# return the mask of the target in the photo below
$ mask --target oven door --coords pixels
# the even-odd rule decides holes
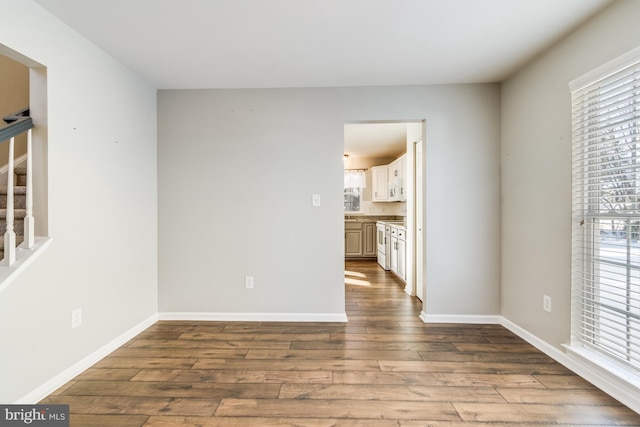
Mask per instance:
[[[377,223],[377,249],[378,253],[386,254],[385,235],[385,225],[380,223]]]

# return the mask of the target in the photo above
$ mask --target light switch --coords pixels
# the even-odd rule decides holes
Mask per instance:
[[[321,199],[319,194],[313,194],[312,197],[312,206],[315,207],[319,207],[321,203]]]

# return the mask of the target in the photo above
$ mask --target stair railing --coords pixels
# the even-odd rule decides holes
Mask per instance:
[[[29,115],[29,106],[3,118],[6,125],[0,128],[0,144],[9,141],[9,150],[7,177],[6,229],[4,236],[4,258],[1,263],[6,266],[10,266],[16,261],[16,235],[14,229],[14,151],[15,137],[26,132],[27,136],[27,153],[26,198],[25,206],[26,210],[24,221],[24,240],[23,247],[30,249],[34,246],[34,228],[33,205],[32,178],[32,130],[34,126],[32,119]]]

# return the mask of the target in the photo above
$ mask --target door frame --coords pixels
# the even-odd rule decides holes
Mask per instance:
[[[406,189],[408,196],[406,204],[407,248],[411,250],[407,254],[407,263],[405,292],[412,296],[416,296],[417,285],[416,280],[416,268],[421,268],[422,274],[422,289],[426,291],[425,279],[426,275],[426,259],[424,255],[426,251],[426,206],[427,198],[425,193],[426,185],[426,119],[412,119],[408,120],[373,120],[345,121],[342,125],[357,123],[367,124],[382,123],[406,123],[408,127],[406,148],[407,158],[407,165],[410,166],[410,171],[407,175]],[[416,163],[415,156],[415,145],[418,140],[423,141],[422,159],[422,207],[423,222],[422,241],[422,263],[416,263],[417,254],[416,221],[417,211],[416,207],[415,186],[416,175],[415,168]],[[421,300],[424,304],[424,291]]]

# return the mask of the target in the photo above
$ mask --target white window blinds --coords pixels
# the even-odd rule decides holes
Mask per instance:
[[[640,53],[635,51],[576,82],[572,82],[572,128],[573,135],[572,164],[573,197],[572,264],[572,345],[583,347],[640,374]]]

